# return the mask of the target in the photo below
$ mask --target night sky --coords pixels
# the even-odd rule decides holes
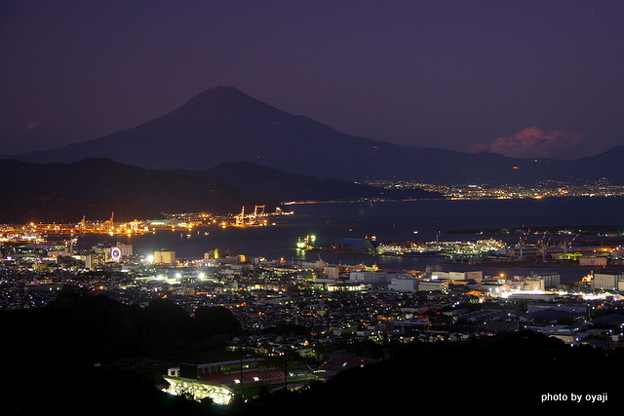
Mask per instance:
[[[407,145],[467,151],[489,150],[520,157],[549,157],[567,159],[593,155],[624,142],[624,1],[533,1],[425,0],[393,1],[215,1],[207,0],[171,1],[5,0],[0,3],[0,83],[2,98],[0,117],[0,154],[10,155],[89,140],[135,126],[169,112],[211,86],[229,85],[289,113],[304,115],[349,134]]]

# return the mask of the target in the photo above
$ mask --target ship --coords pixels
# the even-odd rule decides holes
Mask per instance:
[[[298,237],[296,244],[296,248],[302,250],[311,250],[315,248],[314,244],[316,240],[316,236],[312,234],[309,234],[302,238],[303,237]]]

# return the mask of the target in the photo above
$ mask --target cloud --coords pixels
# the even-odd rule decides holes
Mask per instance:
[[[470,147],[469,151],[474,152],[488,151],[489,152],[499,153],[505,156],[517,158],[557,158],[575,148],[582,142],[583,136],[579,134],[570,133],[559,130],[553,130],[546,133],[540,128],[536,126],[531,126],[523,129],[514,135],[507,137],[500,137],[492,141],[474,144]]]

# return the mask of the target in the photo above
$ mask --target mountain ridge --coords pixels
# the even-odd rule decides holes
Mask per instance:
[[[573,161],[550,159],[516,159],[493,153],[468,153],[428,147],[424,148],[403,146],[373,139],[349,135],[315,121],[305,116],[291,114],[256,99],[233,87],[218,86],[207,89],[168,113],[137,126],[102,137],[49,150],[18,155],[13,158],[36,163],[58,162],[69,163],[92,157],[107,157],[119,162],[150,169],[168,170],[183,169],[198,171],[209,169],[223,163],[250,162],[292,173],[296,173],[320,179],[329,178],[352,181],[400,179],[436,183],[480,182],[485,183],[534,183],[544,179],[567,180],[596,179],[605,176],[618,183],[624,183],[624,173],[619,167],[624,161],[624,152],[618,147],[598,155]]]
[[[243,204],[252,205],[254,201],[236,191],[208,178],[197,178],[179,173],[145,169],[124,164],[103,158],[94,158],[67,164],[58,163],[38,164],[14,160],[0,160],[0,174],[3,178],[2,191],[11,197],[0,200],[0,222],[10,223],[31,222],[76,222],[84,215],[93,218],[108,218],[112,211],[116,213],[115,217],[120,220],[159,218],[166,212],[189,212],[206,210],[221,213],[235,212]]]
[[[272,199],[282,203],[286,202],[299,201],[357,200],[365,198],[375,198],[396,200],[407,199],[444,198],[442,194],[417,189],[405,190],[390,190],[371,186],[332,179],[325,179],[319,180],[315,178],[296,173],[288,173],[272,168],[249,162],[234,162],[221,164],[202,172],[197,173],[201,176],[213,179],[251,197],[260,196]]]
[[[147,169],[117,162],[109,158],[90,158],[71,163],[56,163],[38,164],[9,159],[0,160],[0,175],[3,179],[0,189],[7,197],[0,200],[0,223],[55,222],[76,222],[83,216],[102,219],[109,218],[111,212],[115,212],[115,219],[122,220],[160,218],[165,213],[200,212],[211,212],[217,214],[230,214],[240,211],[241,206],[266,205],[269,210],[291,199],[324,201],[331,200],[354,200],[366,198],[390,199],[439,198],[443,195],[417,190],[401,191],[390,191],[380,188],[335,180],[323,181],[297,174],[290,174],[274,169],[247,162],[228,165],[220,165],[208,171],[162,170]]]

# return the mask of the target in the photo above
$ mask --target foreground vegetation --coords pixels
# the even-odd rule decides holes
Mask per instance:
[[[24,415],[60,412],[66,415],[82,414],[211,415],[291,414],[302,409],[312,412],[337,411],[362,412],[399,410],[407,406],[414,411],[433,404],[442,411],[478,408],[488,412],[501,407],[520,409],[575,407],[597,410],[614,409],[623,404],[617,393],[624,367],[624,349],[604,350],[584,346],[570,347],[558,340],[531,332],[518,332],[454,343],[425,343],[352,346],[354,351],[383,358],[377,363],[343,372],[325,382],[317,381],[300,390],[269,393],[265,391],[254,399],[243,403],[238,399],[228,409],[167,395],[157,389],[163,368],[140,366],[139,363],[169,363],[189,357],[221,353],[227,341],[242,332],[241,326],[228,309],[220,307],[201,308],[192,316],[170,300],[156,299],[146,307],[124,305],[105,297],[68,290],[46,307],[28,311],[0,311],[0,326],[4,334],[1,346],[4,373],[1,384],[0,414]],[[543,401],[543,395],[548,393],[608,394],[608,399],[600,402]],[[102,365],[121,362],[128,365]]]

